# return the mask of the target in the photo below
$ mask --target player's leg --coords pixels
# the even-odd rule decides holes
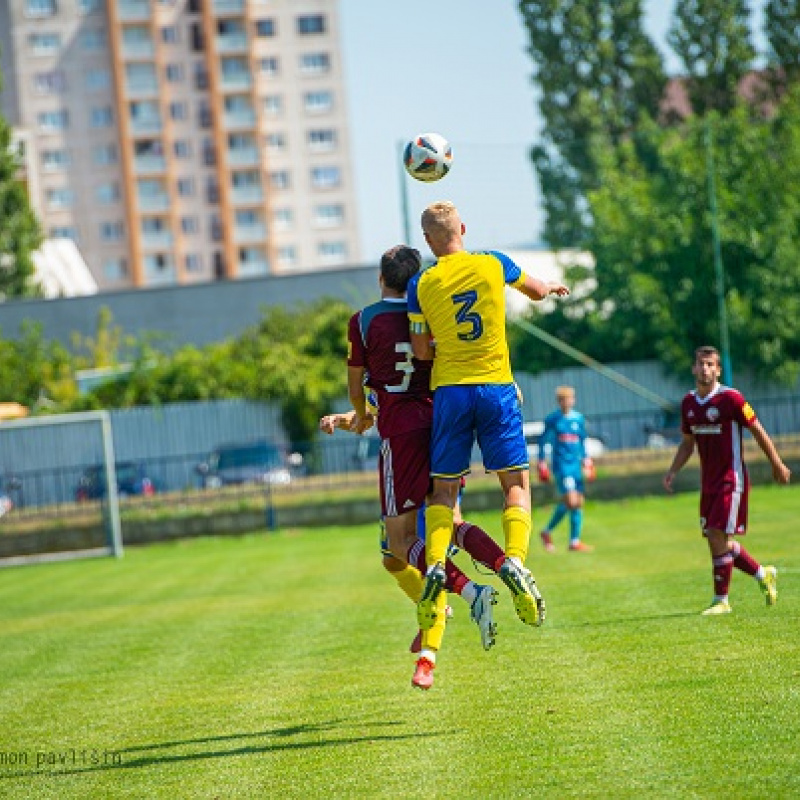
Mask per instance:
[[[555,547],[552,537],[552,532],[560,523],[568,513],[568,509],[566,503],[566,498],[560,496],[558,501],[546,526],[540,533],[540,537],[545,550],[549,552],[555,552]],[[556,481],[560,480],[557,475]]]
[[[703,611],[703,615],[717,615],[729,613],[731,609],[729,602],[729,589],[733,566],[733,557],[729,550],[728,535],[722,530],[707,527],[704,533],[707,540],[712,562],[712,572],[714,587],[714,591],[711,604]]]
[[[565,495],[565,502],[568,508],[570,527],[570,533],[569,550],[573,552],[590,552],[594,548],[582,542],[583,510],[584,499],[583,490],[583,476],[579,473],[575,475],[570,475],[564,477]]]
[[[414,603],[418,602],[421,594],[423,582],[422,574],[416,566],[409,564],[402,555],[416,541],[416,526],[413,518],[416,512],[412,512],[396,517],[385,518],[382,523],[381,540],[382,563],[384,567],[395,580],[400,588]],[[401,554],[400,558],[395,553]]]
[[[757,580],[764,595],[768,606],[774,605],[777,601],[777,569],[771,565],[762,565],[747,551],[739,540],[731,536],[729,542],[730,551],[733,558],[733,566],[741,571]],[[734,528],[735,536],[744,536],[747,529],[747,522],[749,487],[740,493],[733,493],[731,497],[731,513],[736,515]]]

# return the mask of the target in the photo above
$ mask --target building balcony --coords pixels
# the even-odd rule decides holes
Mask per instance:
[[[260,259],[249,258],[245,261],[240,261],[238,267],[238,277],[244,278],[265,276],[269,274],[269,263],[265,257],[258,258]]]
[[[120,0],[117,4],[117,12],[120,20],[124,22],[132,22],[130,21],[144,22],[149,21],[151,12],[149,0]]]
[[[138,208],[141,213],[160,213],[168,210],[170,205],[170,198],[165,192],[158,194],[137,194],[137,200]]]
[[[243,90],[249,90],[252,86],[252,78],[249,72],[241,72],[237,73],[222,73],[220,77],[220,86],[223,91],[230,91],[239,92]]]
[[[231,15],[238,15],[244,13],[245,5],[245,0],[212,0],[212,11],[216,16]]]
[[[154,97],[158,95],[158,83],[156,77],[150,78],[138,78],[126,79],[126,97],[133,98]]]
[[[228,152],[227,162],[229,167],[251,167],[260,165],[260,154],[257,148],[253,147],[249,148],[242,148],[230,149]]]
[[[234,225],[234,240],[236,244],[251,244],[264,242],[267,236],[266,225],[263,223],[251,223],[245,224],[239,223]]]
[[[225,111],[223,118],[225,130],[247,129],[251,129],[255,127],[257,121],[255,112],[252,108],[233,111]]]
[[[173,246],[174,238],[172,232],[168,230],[160,231],[143,231],[141,234],[141,241],[143,248],[150,250],[162,250],[169,249]]]
[[[153,42],[149,40],[133,41],[123,41],[122,46],[122,57],[126,60],[138,60],[138,59],[150,61],[154,58],[155,50]]]
[[[246,53],[248,48],[248,42],[246,33],[237,33],[233,34],[218,34],[216,38],[216,49],[219,54],[229,54]]]
[[[160,118],[149,117],[147,118],[135,118],[130,120],[130,130],[133,135],[150,135],[161,132],[163,126]]]
[[[231,201],[236,205],[248,205],[259,204],[263,202],[264,198],[263,188],[260,186],[242,186],[240,187],[232,187],[231,192]]]
[[[134,156],[134,171],[136,175],[155,174],[159,174],[164,172],[166,168],[165,157],[157,155]]]

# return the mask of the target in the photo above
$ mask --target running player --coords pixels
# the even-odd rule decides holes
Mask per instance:
[[[464,225],[454,204],[447,201],[430,204],[422,214],[422,230],[437,263],[411,280],[407,291],[412,348],[417,359],[433,360],[434,415],[431,448],[432,496],[426,512],[428,568],[421,601],[417,607],[421,629],[437,624],[444,607],[444,561],[451,534],[459,479],[469,472],[471,452],[476,436],[486,469],[497,473],[504,495],[502,522],[505,539],[505,553],[498,574],[511,591],[518,616],[525,624],[540,625],[545,618],[545,606],[532,575],[525,567],[531,528],[529,467],[520,405],[510,366],[505,330],[505,285],[513,286],[531,299],[540,300],[550,295],[565,296],[569,290],[561,283],[548,283],[527,275],[508,257],[498,252],[468,253],[463,246]]]
[[[581,542],[584,498],[584,479],[593,481],[595,473],[592,459],[587,456],[585,446],[585,422],[583,414],[575,410],[575,390],[568,386],[561,386],[556,389],[556,398],[559,409],[550,413],[545,419],[545,427],[539,443],[538,476],[544,482],[548,482],[550,476],[544,448],[550,446],[552,470],[559,497],[559,501],[546,527],[540,534],[545,549],[552,553],[555,549],[551,531],[569,514],[570,530],[569,550],[579,552],[592,551],[592,547]]]
[[[697,447],[701,468],[700,524],[708,543],[712,562],[714,592],[711,605],[703,611],[703,615],[719,615],[731,612],[728,596],[733,567],[758,580],[769,607],[777,602],[777,569],[773,566],[761,566],[734,537],[745,535],[747,526],[749,479],[743,458],[742,431],[747,428],[771,464],[774,481],[788,485],[791,473],[780,457],[772,441],[741,393],[734,389],[720,384],[720,353],[713,347],[705,346],[696,349],[693,370],[697,389],[686,394],[681,405],[682,438],[672,463],[663,480],[665,489],[672,492],[675,475],[683,467]]]

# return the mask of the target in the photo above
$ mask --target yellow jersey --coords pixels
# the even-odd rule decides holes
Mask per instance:
[[[505,285],[517,286],[524,282],[525,275],[519,266],[506,255],[495,251],[473,252],[462,251],[441,258],[432,266],[415,276],[409,283],[407,294],[411,330],[416,333],[430,332],[436,344],[431,386],[495,383],[513,383],[506,334]]]

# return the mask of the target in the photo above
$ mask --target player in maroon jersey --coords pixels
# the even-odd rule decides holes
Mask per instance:
[[[789,484],[790,471],[781,459],[771,439],[740,392],[720,384],[720,355],[714,347],[706,346],[696,349],[693,370],[697,388],[685,396],[682,402],[682,438],[672,463],[663,480],[665,489],[672,492],[674,477],[691,456],[696,446],[700,457],[701,477],[700,519],[703,532],[708,541],[713,567],[714,593],[711,605],[703,611],[704,616],[729,613],[728,592],[734,566],[758,580],[769,606],[777,601],[777,572],[774,566],[761,566],[734,537],[746,534],[749,485],[748,473],[743,459],[742,430],[747,427],[771,464],[774,481],[783,484]]]
[[[421,594],[422,576],[413,564],[424,565],[424,554],[418,544],[417,518],[430,488],[429,465],[430,436],[432,423],[431,363],[414,358],[410,340],[405,293],[408,280],[420,270],[421,256],[415,249],[401,245],[384,252],[380,267],[381,300],[366,307],[352,317],[348,327],[348,391],[355,412],[347,427],[359,434],[372,424],[364,391],[365,386],[375,394],[378,411],[377,428],[382,441],[379,459],[381,505],[385,526],[384,565],[396,578],[405,592],[416,602]],[[480,628],[484,649],[493,646],[496,629],[491,615],[497,592],[493,587],[475,584],[449,561],[446,567],[448,584],[470,603],[472,618]],[[504,552],[481,528],[460,522],[454,528],[458,543],[474,558],[493,568]],[[432,671],[443,634],[443,618],[440,625],[423,634],[414,686],[426,689],[432,684]]]

